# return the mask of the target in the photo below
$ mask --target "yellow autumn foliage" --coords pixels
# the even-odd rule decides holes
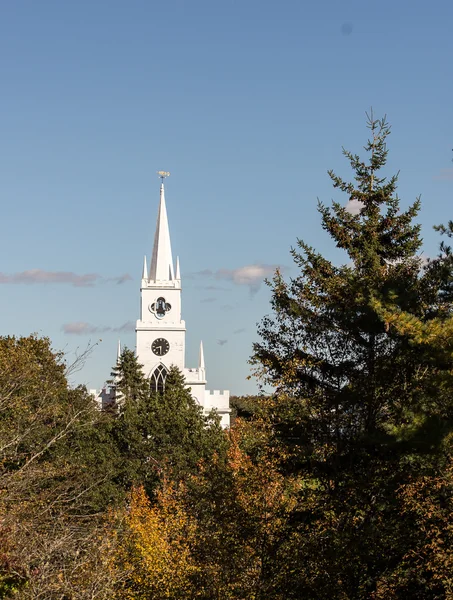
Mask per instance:
[[[191,541],[196,533],[196,525],[178,500],[173,485],[165,481],[158,495],[156,504],[152,506],[142,486],[135,488],[132,493],[130,508],[124,522],[124,535],[116,550],[114,560],[116,569],[122,571],[125,575],[115,597],[119,599],[138,600],[185,598],[195,598],[191,577],[197,569],[192,558],[190,550]]]
[[[270,558],[285,536],[286,520],[296,504],[300,482],[295,478],[282,476],[277,467],[278,460],[262,446],[267,434],[264,426],[252,428],[246,423],[238,421],[234,429],[229,432],[230,445],[224,462],[219,463],[215,456],[210,464],[200,463],[198,473],[192,474],[187,483],[164,481],[158,494],[151,503],[142,487],[133,489],[130,506],[120,527],[113,560],[115,581],[122,577],[115,598],[129,600],[190,600],[198,598],[217,600],[260,599],[270,583],[267,576]],[[243,444],[263,448],[262,455],[251,458]]]

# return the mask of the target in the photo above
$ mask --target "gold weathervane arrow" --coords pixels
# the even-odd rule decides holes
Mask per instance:
[[[158,175],[161,179],[162,183],[164,182],[164,179],[170,176],[170,172],[162,171],[158,171],[157,173]]]

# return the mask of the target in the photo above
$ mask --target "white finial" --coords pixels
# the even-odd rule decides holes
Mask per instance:
[[[117,362],[118,364],[121,356],[121,343],[119,339],[118,341],[117,358]]]
[[[180,270],[180,266],[179,257],[178,255],[176,262],[176,272],[175,279],[177,280],[181,280]]]
[[[147,259],[145,254],[144,259],[143,268],[142,279],[148,279],[148,278]]]
[[[204,357],[203,344],[201,340],[200,344],[199,357],[199,368],[201,369],[205,369],[205,362]]]

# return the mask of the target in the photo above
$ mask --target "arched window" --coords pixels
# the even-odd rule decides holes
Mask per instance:
[[[151,375],[150,381],[151,391],[154,392],[156,391],[163,394],[165,387],[165,382],[167,374],[166,368],[162,365],[158,365]]]

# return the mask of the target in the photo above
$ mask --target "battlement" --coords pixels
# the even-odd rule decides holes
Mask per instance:
[[[213,396],[222,396],[226,395],[229,399],[229,394],[230,394],[229,390],[219,391],[221,390],[206,390],[206,393]]]
[[[194,384],[200,382],[206,382],[206,373],[204,368],[184,368],[183,372],[188,385]]]
[[[156,281],[145,278],[142,278],[141,283],[141,290],[148,289],[157,289],[159,290],[172,289],[181,290],[181,279],[176,279],[164,281]]]
[[[105,409],[116,404],[117,397],[116,396],[116,389],[114,386],[110,386],[106,385],[101,390],[91,389],[89,390],[89,394],[93,396],[95,400],[98,404],[100,409],[104,410]]]
[[[211,391],[206,389],[205,393],[204,404],[204,408],[206,412],[212,409],[216,409],[218,413],[230,413],[231,411],[229,403],[230,397],[230,392],[227,390],[224,391],[216,390]]]

